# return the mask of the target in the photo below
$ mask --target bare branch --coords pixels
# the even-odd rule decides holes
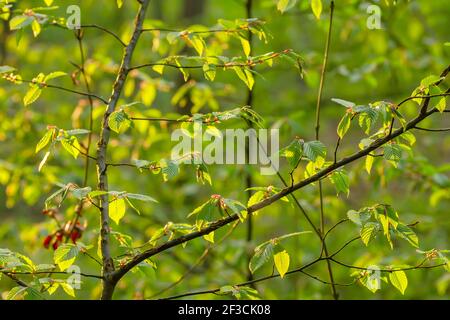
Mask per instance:
[[[414,129],[421,130],[421,131],[434,132],[446,132],[450,131],[450,128],[446,128],[432,129],[426,128],[415,126]]]
[[[42,87],[43,88],[51,88],[60,90],[82,96],[94,98],[100,101],[105,104],[109,103],[108,102],[108,101],[98,95],[86,92],[83,92],[71,89],[56,85],[49,84],[32,80],[27,80],[21,79],[20,82],[29,83],[37,85]]]
[[[418,265],[404,268],[381,269],[377,269],[377,271],[383,272],[387,272],[389,273],[397,271],[407,271],[419,269],[429,269],[441,267],[447,264],[444,263],[436,265],[424,265],[428,260],[427,258],[420,263]],[[373,269],[356,266],[351,265],[338,261],[333,258],[329,259],[339,265],[352,269],[354,269],[368,271],[374,270]]]

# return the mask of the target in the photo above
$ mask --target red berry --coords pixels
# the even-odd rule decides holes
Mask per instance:
[[[53,238],[53,236],[51,235],[47,235],[49,236],[46,236],[44,240],[43,245],[46,249],[48,249],[51,242]]]
[[[81,239],[81,232],[78,232],[80,231],[76,229],[71,233],[70,237],[73,243],[77,243],[76,242],[80,237]]]
[[[52,247],[55,251],[59,246],[59,241],[58,240],[54,242],[52,246]]]
[[[63,237],[63,233],[59,231],[56,233],[56,237],[57,241],[62,241]]]

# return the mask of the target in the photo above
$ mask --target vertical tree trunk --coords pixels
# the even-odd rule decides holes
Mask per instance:
[[[108,191],[107,160],[107,149],[110,137],[110,129],[108,125],[108,118],[114,112],[126,81],[133,54],[138,42],[140,36],[142,32],[142,28],[146,13],[150,0],[143,0],[136,18],[134,31],[131,39],[128,45],[126,46],[119,71],[113,87],[113,91],[103,118],[102,127],[97,149],[97,165],[98,189],[104,191]],[[108,209],[109,200],[107,194],[100,197],[101,203],[100,207],[101,215],[101,227],[100,232],[101,240],[100,245],[103,259],[102,264],[103,264],[102,273],[104,277],[103,283],[102,300],[108,300],[112,298],[116,282],[111,278],[114,271],[114,263],[111,256],[110,247],[109,207]]]

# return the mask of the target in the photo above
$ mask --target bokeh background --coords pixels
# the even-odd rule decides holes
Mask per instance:
[[[447,1],[378,1],[338,0],[336,6],[328,69],[323,96],[321,138],[331,154],[337,137],[336,128],[346,109],[330,101],[334,97],[351,101],[359,105],[381,100],[398,102],[409,95],[427,75],[439,74],[450,63],[449,28],[450,7]],[[55,183],[82,183],[84,159],[75,160],[66,152],[58,149],[41,172],[36,170],[43,154],[35,154],[34,147],[50,124],[66,129],[87,127],[88,103],[86,99],[56,90],[45,90],[38,101],[25,108],[22,101],[28,85],[17,86],[1,79],[0,86],[0,247],[27,254],[38,263],[51,263],[53,252],[42,247],[42,240],[57,227],[53,221],[42,215],[45,200],[56,188]],[[326,223],[328,227],[346,217],[346,211],[380,203],[392,204],[406,223],[420,222],[415,226],[422,250],[448,249],[450,189],[450,136],[445,133],[415,132],[417,140],[413,154],[405,154],[397,169],[381,159],[377,159],[371,176],[364,171],[364,161],[358,161],[346,168],[350,175],[350,195],[337,195],[330,181],[324,182]],[[273,0],[254,0],[252,16],[265,20],[270,35],[268,44],[255,38],[253,50],[254,55],[291,49],[302,56],[305,74],[303,80],[292,64],[277,60],[272,67],[257,67],[253,107],[266,121],[267,127],[280,128],[282,145],[287,145],[297,136],[307,140],[314,140],[315,107],[328,24],[329,1],[325,0],[321,20],[315,19],[308,0],[299,0],[282,15]],[[176,178],[163,182],[162,176],[127,168],[113,168],[109,171],[110,189],[151,195],[159,200],[159,204],[139,205],[141,216],[129,209],[119,228],[113,224],[114,230],[133,237],[132,246],[143,245],[166,221],[187,222],[187,214],[215,193],[246,203],[245,172],[251,172],[256,186],[280,185],[276,177],[260,176],[257,167],[213,165],[209,167],[213,186],[198,184],[193,168],[183,167]],[[150,69],[143,69],[131,75],[120,103],[144,102],[132,108],[134,114],[152,117],[191,113],[193,105],[201,113],[232,109],[246,104],[247,88],[232,71],[219,71],[215,82],[206,81],[201,70],[191,72],[193,87],[183,103],[174,103],[173,96],[184,83],[179,71],[166,69],[163,77]],[[309,229],[298,209],[281,202],[264,209],[254,219],[254,240],[246,243],[246,227],[242,224],[219,246],[213,249],[206,260],[182,282],[159,297],[199,289],[213,288],[244,281],[247,273],[247,257],[256,245],[280,235]],[[72,31],[47,26],[36,39],[29,28],[23,31],[18,45],[16,32],[9,31],[8,22],[0,19],[0,64],[14,66],[25,79],[31,79],[41,72],[64,71],[71,75],[80,59],[77,42]],[[246,18],[245,0],[153,0],[145,22],[147,27],[184,29],[192,25],[216,26],[218,19]],[[114,298],[135,299],[150,297],[175,281],[186,272],[208,245],[203,239],[196,239],[183,248],[179,247],[153,258],[158,267],[156,271],[138,271],[127,275],[119,284]],[[162,123],[140,122],[124,134],[112,136],[108,155],[112,162],[125,162],[134,159],[158,160],[170,156],[170,133],[176,127]],[[409,285],[404,296],[392,286],[383,282],[381,290],[374,294],[359,284],[338,288],[341,299],[447,299],[450,276],[443,268],[408,272]],[[96,29],[85,29],[83,40],[87,56],[86,69],[95,93],[108,98],[122,52],[120,45],[111,37]],[[44,13],[65,18],[67,5],[80,5],[83,24],[97,24],[112,30],[125,40],[129,38],[138,1],[126,1],[120,10],[112,0],[56,1],[52,4],[60,8]],[[403,240],[396,241],[392,251],[381,236],[368,248],[358,240],[338,256],[348,264],[415,264],[424,257]],[[286,278],[266,281],[255,286],[265,299],[331,299],[330,287],[301,274],[293,274]],[[167,42],[165,33],[144,33],[133,59],[133,64],[152,62],[173,54],[197,55],[192,47]],[[320,250],[320,244],[312,234],[286,240],[284,244],[291,256],[291,267],[299,266],[315,258]],[[240,41],[218,33],[206,39],[207,46],[216,53],[226,56],[243,56]],[[98,211],[90,206],[82,215],[88,226],[81,240],[97,249]],[[310,186],[296,193],[316,223],[319,215],[319,200],[316,186]],[[328,238],[331,252],[359,232],[356,225],[346,222]],[[353,127],[341,147],[340,156],[356,152],[364,133]],[[101,286],[96,280],[83,279],[82,289],[77,291],[77,299],[94,299],[99,297]],[[382,30],[368,30],[366,7],[375,3],[381,7]],[[333,264],[336,282],[351,283],[351,270]],[[104,106],[96,102],[94,110],[94,142],[97,138]],[[75,262],[86,272],[99,273],[98,266],[85,256]],[[431,117],[423,126],[448,127],[448,115]],[[19,0],[14,5],[17,10],[45,6],[44,1]],[[61,215],[68,218],[73,214],[76,200],[68,199],[60,209]],[[310,273],[327,280],[326,264],[322,263],[311,268]],[[418,106],[411,102],[402,110],[407,118],[413,116]],[[4,277],[0,280],[0,292],[6,293],[14,284]],[[77,88],[68,76],[53,82],[68,87]],[[114,240],[114,256],[119,256],[128,250]],[[91,165],[89,185],[95,189],[96,178],[95,167]],[[256,277],[271,274],[272,269],[269,265],[257,271]],[[304,172],[302,165],[295,173],[296,179],[302,179]],[[51,297],[58,299],[67,299],[62,290]],[[283,162],[282,175],[288,176],[289,166]],[[197,297],[216,300],[215,294]]]

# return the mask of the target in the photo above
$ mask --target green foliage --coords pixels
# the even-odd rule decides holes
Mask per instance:
[[[376,237],[378,232],[382,231],[391,248],[393,248],[393,242],[391,236],[395,235],[407,241],[414,247],[419,248],[419,241],[417,235],[410,227],[399,221],[399,215],[391,206],[383,204],[379,204],[372,207],[363,208],[357,211],[351,210],[347,212],[347,217],[361,228],[360,233],[361,239],[366,246]]]
[[[317,90],[321,84],[322,51],[328,30],[330,2],[288,0],[252,1],[252,14],[259,17],[244,17],[244,7],[224,1],[213,1],[202,8],[200,1],[187,10],[185,2],[172,0],[151,2],[143,23],[142,34],[125,73],[118,75],[124,48],[130,42],[137,5],[127,1],[81,1],[83,25],[97,25],[69,31],[66,2],[58,0],[30,1],[0,1],[1,37],[0,94],[0,242],[10,249],[0,249],[0,291],[2,299],[99,299],[102,279],[83,276],[81,291],[69,283],[65,271],[72,265],[80,266],[84,274],[103,274],[98,209],[108,208],[110,249],[115,270],[172,241],[175,245],[143,260],[118,282],[115,299],[158,298],[210,287],[217,294],[239,299],[330,299],[329,276],[325,259],[314,262],[322,246],[320,237],[295,237],[318,229],[321,210],[329,255],[346,246],[330,261],[335,283],[347,283],[349,274],[368,291],[357,286],[336,287],[342,299],[442,298],[448,294],[449,265],[446,237],[448,226],[443,222],[450,198],[448,134],[421,132],[406,125],[419,114],[426,101],[434,114],[416,125],[423,128],[445,128],[444,114],[447,110],[448,76],[440,76],[448,56],[446,2],[419,0],[415,3],[396,1],[378,2],[383,14],[382,30],[368,29],[365,2],[357,0],[350,7],[335,1],[334,19],[318,124],[316,119]],[[185,136],[196,137],[199,128],[218,141],[224,141],[224,129],[279,129],[281,150],[279,176],[260,176],[256,166],[203,164],[196,152],[190,152],[175,160],[170,155],[172,131],[180,128]],[[258,290],[239,285],[251,273],[255,279],[289,274],[289,281],[258,281]],[[375,145],[400,128],[409,130],[354,161],[351,156]],[[104,127],[112,130],[105,155],[97,153],[99,138]],[[112,87],[118,90],[117,108],[105,114]],[[232,217],[237,221],[208,233],[198,232]],[[291,194],[294,185],[325,171],[321,177]],[[246,208],[264,201],[271,204],[249,215]],[[102,173],[107,173],[107,187],[97,180]],[[315,140],[314,128],[320,124],[320,141]],[[313,262],[306,271],[314,277],[301,273],[299,268]],[[379,203],[359,210],[349,210],[368,203]],[[124,79],[123,89],[114,84],[115,79]],[[318,196],[317,183],[321,180],[322,198]],[[351,160],[336,168],[342,159]],[[184,13],[196,10],[191,18]],[[182,239],[202,234],[186,242]],[[89,253],[94,246],[98,255]],[[14,281],[13,276],[28,286]]]
[[[58,266],[61,271],[64,271],[72,265],[75,261],[80,251],[80,250],[79,246],[70,244],[64,244],[55,250],[53,259],[55,264]]]
[[[293,237],[303,235],[311,232],[298,232],[296,233],[288,234],[275,238],[263,243],[255,248],[254,253],[249,263],[249,269],[253,274],[264,265],[272,259],[282,279],[288,270],[290,262],[290,257],[287,251],[281,246],[280,241]]]
[[[408,285],[408,282],[407,277],[404,271],[395,271],[390,273],[389,274],[389,279],[393,286],[399,290],[402,294],[403,296],[405,293],[405,291]]]

